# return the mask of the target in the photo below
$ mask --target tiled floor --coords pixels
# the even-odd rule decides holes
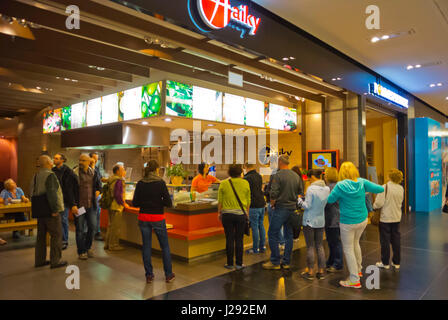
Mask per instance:
[[[125,251],[114,253],[106,253],[102,248],[102,242],[95,242],[96,257],[87,261],[81,261],[77,259],[74,234],[70,234],[70,247],[62,253],[65,260],[80,267],[80,290],[68,290],[65,286],[67,275],[64,269],[34,268],[34,238],[27,237],[13,242],[10,234],[0,234],[9,241],[8,245],[0,247],[0,299],[149,299],[291,299],[448,299],[448,215],[439,213],[423,214],[409,214],[402,223],[402,271],[381,271],[380,290],[369,290],[364,287],[360,290],[340,288],[338,282],[346,273],[331,275],[324,280],[308,281],[300,277],[299,273],[305,266],[305,249],[298,250],[293,253],[292,269],[288,271],[266,271],[261,268],[261,263],[268,258],[268,254],[245,256],[244,263],[250,266],[241,271],[230,272],[223,268],[225,257],[221,256],[209,262],[199,262],[192,264],[174,262],[173,268],[176,274],[176,280],[170,284],[164,283],[161,259],[154,257],[156,281],[148,286],[145,282],[140,250],[129,246]],[[378,232],[374,226],[368,226],[361,243],[364,257],[363,266],[374,264],[379,258]]]

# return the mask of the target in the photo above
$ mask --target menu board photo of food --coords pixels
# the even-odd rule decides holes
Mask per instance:
[[[297,129],[297,111],[296,109],[278,105],[270,103],[266,103],[265,110],[265,126],[268,128],[284,131],[295,132]]]
[[[99,98],[98,98],[87,101],[87,107],[86,105],[87,110],[86,115],[86,120],[87,126],[92,126],[101,125],[102,103],[101,97]]]
[[[72,108],[71,113],[71,128],[73,129],[86,127],[86,110],[87,102],[85,101],[72,105],[71,108]]]
[[[67,106],[63,108],[62,107],[61,116],[61,131],[70,130],[71,128],[71,110],[72,110],[71,106]]]
[[[61,116],[61,109],[56,109],[44,113],[43,126],[43,132],[46,133],[53,133],[60,132],[61,130],[61,121],[62,123]]]
[[[245,98],[245,114],[246,112],[245,121],[245,125],[249,126],[260,127],[264,127],[264,110],[265,104],[263,101],[251,99],[249,98]]]
[[[193,103],[192,118],[197,119],[215,121],[222,121],[222,112],[223,96],[222,92],[194,86],[193,89]]]
[[[118,93],[119,117],[119,121],[124,121],[128,120],[141,119],[141,97],[142,87],[138,87],[132,89],[126,90]]]
[[[160,115],[161,109],[161,102],[162,82],[153,83],[146,85],[142,86],[141,103],[141,117],[144,118]]]
[[[246,120],[245,103],[245,98],[241,96],[225,93],[224,97],[223,114],[223,122],[235,124],[244,125]]]
[[[193,117],[193,88],[191,85],[183,84],[178,82],[167,80],[166,83],[166,114],[169,115],[191,118]]]
[[[101,112],[101,123],[104,124],[113,123],[118,121],[119,115],[118,117],[119,112],[118,103],[118,95],[119,94],[116,93],[105,96],[102,97]]]

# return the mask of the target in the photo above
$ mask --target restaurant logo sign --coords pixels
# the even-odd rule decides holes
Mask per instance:
[[[370,89],[370,93],[374,95],[389,101],[400,106],[400,107],[407,108],[409,107],[409,100],[391,90],[384,87],[380,84],[376,83],[372,83],[369,85]]]
[[[235,7],[231,5],[230,0],[189,0],[189,6],[190,16],[195,25],[203,32],[208,32],[213,30],[217,30],[229,27],[241,32],[241,39],[247,34],[252,36],[256,35],[261,19],[249,13],[249,7],[246,5],[242,5]]]

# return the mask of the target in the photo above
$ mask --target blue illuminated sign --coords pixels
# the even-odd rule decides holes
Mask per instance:
[[[384,87],[380,84],[376,83],[373,83],[369,85],[370,91],[370,93],[381,98],[393,103],[399,106],[404,108],[408,108],[409,106],[409,100],[398,94],[389,89]]]

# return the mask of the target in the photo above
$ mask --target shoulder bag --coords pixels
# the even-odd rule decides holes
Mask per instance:
[[[240,207],[244,214],[245,218],[245,225],[244,234],[248,236],[250,235],[250,222],[247,214],[240,199],[238,195],[230,178],[229,177],[229,182],[232,188],[234,194],[238,202]]]
[[[376,209],[373,214],[371,218],[371,224],[374,225],[378,226],[379,225],[382,209],[381,207],[380,209]],[[385,203],[386,201],[388,187],[386,183],[385,192]]]
[[[52,216],[50,205],[48,201],[47,194],[45,193],[41,195],[32,195],[31,200],[31,207],[32,217],[35,218],[47,218]],[[36,185],[37,173],[34,177],[34,181],[33,194],[36,190]]]

